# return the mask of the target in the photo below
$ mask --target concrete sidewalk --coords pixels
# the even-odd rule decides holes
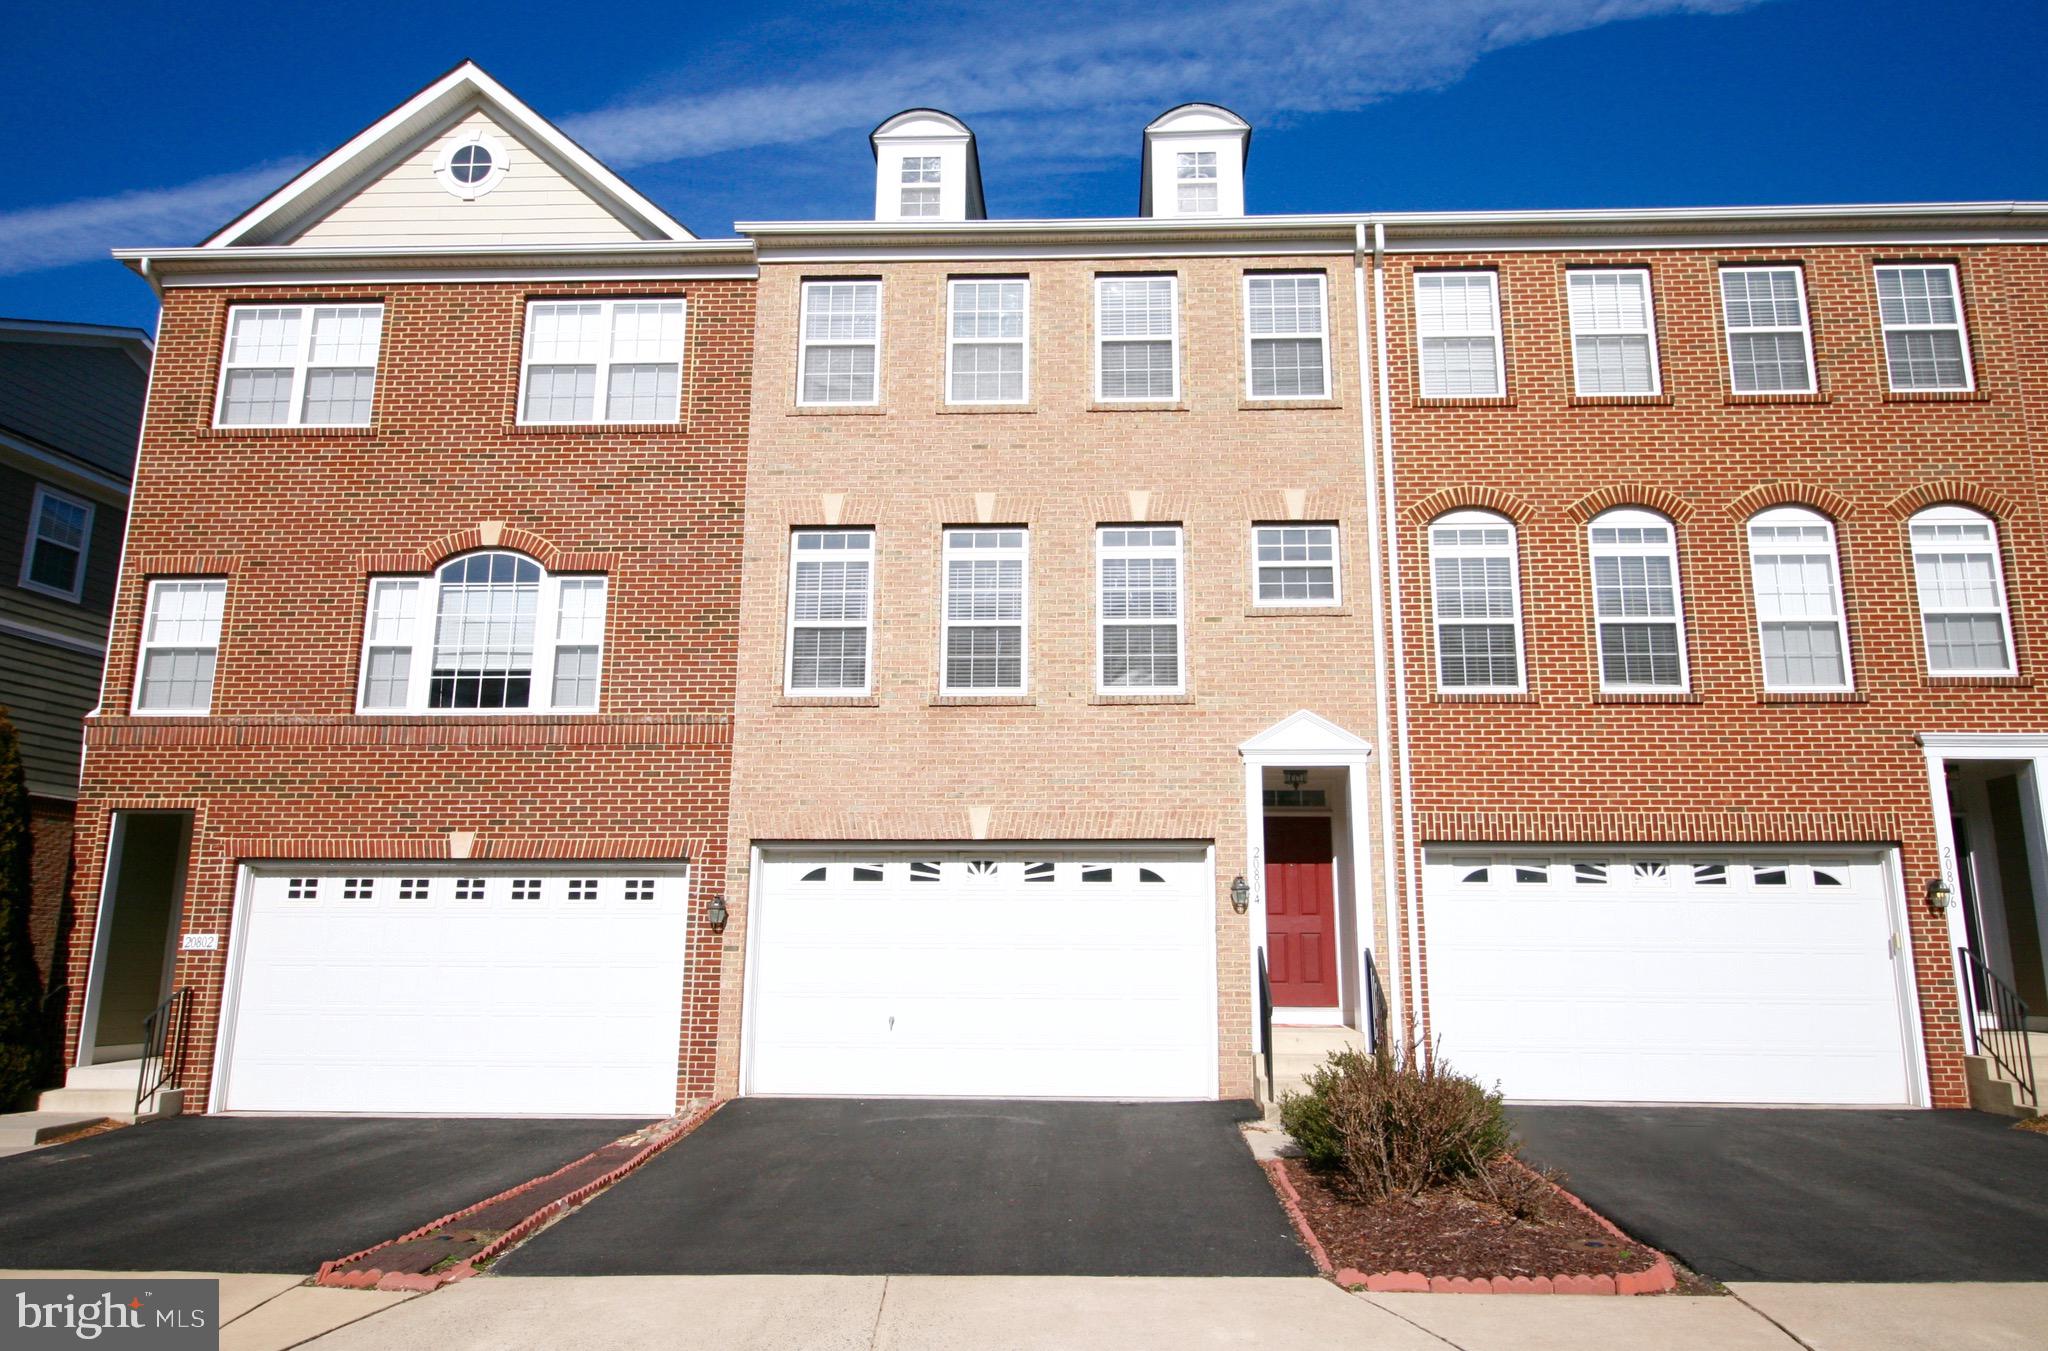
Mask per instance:
[[[90,1280],[113,1276],[126,1280],[160,1278],[217,1280],[220,1284],[219,1307],[222,1351],[280,1351],[389,1309],[416,1296],[403,1293],[346,1291],[307,1287],[305,1275],[174,1271],[124,1272],[68,1269],[0,1269],[0,1279],[41,1279]]]

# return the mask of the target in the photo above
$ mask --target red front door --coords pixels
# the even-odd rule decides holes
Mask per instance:
[[[1265,881],[1268,975],[1273,1006],[1283,1008],[1334,1007],[1338,1002],[1336,943],[1332,875],[1331,825],[1328,817],[1270,817],[1265,820]]]

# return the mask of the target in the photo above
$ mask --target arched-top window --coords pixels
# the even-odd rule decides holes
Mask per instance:
[[[1522,628],[1515,527],[1506,517],[1483,510],[1458,510],[1439,517],[1429,525],[1429,554],[1439,690],[1452,693],[1521,692],[1525,687],[1522,658]]]
[[[604,577],[551,575],[531,558],[505,550],[466,554],[441,565],[431,576],[370,579],[359,701],[361,711],[442,712],[594,711],[598,705],[606,590]]]
[[[1688,688],[1689,676],[1674,524],[1666,517],[1641,508],[1617,508],[1595,517],[1588,526],[1601,687],[1605,692],[1682,692]]]
[[[1909,532],[1928,671],[1932,675],[2011,675],[2017,673],[1996,523],[1989,516],[1968,507],[1943,505],[1921,511],[1911,518]]]
[[[1824,515],[1805,507],[1783,506],[1759,512],[1747,523],[1748,547],[1766,690],[1777,691],[1843,691],[1853,687],[1834,525]]]

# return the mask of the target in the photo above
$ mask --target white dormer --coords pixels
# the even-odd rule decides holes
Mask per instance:
[[[1235,217],[1244,215],[1244,169],[1251,129],[1243,119],[1216,104],[1191,103],[1178,106],[1161,115],[1145,129],[1140,215],[1161,218]]]
[[[876,161],[875,220],[951,222],[986,218],[974,135],[962,122],[943,111],[920,108],[897,113],[875,129],[870,137]]]

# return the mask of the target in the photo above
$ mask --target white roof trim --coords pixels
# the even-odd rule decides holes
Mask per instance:
[[[1300,710],[1240,744],[1239,751],[1247,756],[1300,755],[1367,755],[1371,753],[1371,744],[1324,718],[1307,710]]]
[[[397,145],[475,101],[486,106],[494,119],[561,162],[597,196],[612,199],[606,204],[636,229],[660,240],[691,240],[694,235],[470,61],[466,61],[413,96],[209,238],[201,246],[212,249],[237,247],[253,237],[268,242],[336,194],[337,181],[370,171]]]

